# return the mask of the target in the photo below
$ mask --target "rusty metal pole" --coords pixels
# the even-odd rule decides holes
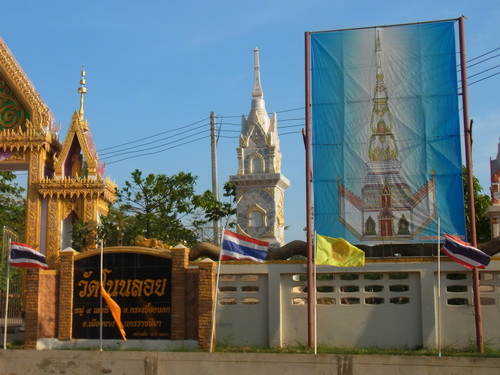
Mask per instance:
[[[312,182],[311,149],[311,103],[310,70],[310,33],[306,31],[305,36],[305,126],[306,130],[304,139],[305,143],[306,175],[306,225],[307,247],[307,297],[308,343],[308,348],[314,348],[315,342],[314,300],[315,296],[313,289],[313,269],[314,265],[313,260],[313,245],[312,232],[313,228],[312,217]]]
[[[460,62],[463,112],[464,136],[465,155],[466,161],[468,203],[468,211],[470,226],[470,236],[469,240],[472,246],[477,247],[474,198],[473,177],[472,148],[472,140],[468,106],[468,93],[466,67],[465,33],[464,24],[464,15],[458,19],[459,23]],[[479,285],[479,272],[477,268],[473,268],[473,288],[475,315],[476,333],[476,343],[478,352],[483,353],[484,351],[480,294]]]

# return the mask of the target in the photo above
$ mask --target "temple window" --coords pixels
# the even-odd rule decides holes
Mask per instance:
[[[64,249],[72,246],[72,237],[73,225],[75,222],[77,218],[75,211],[71,211],[65,219],[61,221],[61,249]]]
[[[390,189],[387,183],[386,183],[383,188],[381,192],[381,206],[384,207],[391,207],[391,194]]]
[[[409,227],[409,223],[404,214],[399,221],[398,224],[398,235],[403,235],[410,234]]]
[[[366,220],[365,225],[365,235],[375,235],[376,233],[376,226],[375,222],[371,216]]]
[[[260,173],[264,172],[264,160],[262,156],[258,153],[255,153],[252,158],[251,161],[251,173]]]
[[[250,227],[256,228],[257,227],[262,227],[263,225],[263,216],[261,212],[257,211],[253,211],[249,216],[248,225]]]
[[[247,217],[247,226],[250,228],[258,228],[265,227],[267,224],[267,220],[266,211],[256,204],[255,206],[251,208],[248,212]]]

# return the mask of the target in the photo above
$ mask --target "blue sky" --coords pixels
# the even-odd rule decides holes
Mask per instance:
[[[211,188],[209,117],[211,111],[216,112],[221,129],[218,154],[218,168],[220,185],[237,172],[236,150],[242,115],[249,115],[253,82],[253,48],[260,48],[261,77],[268,113],[277,112],[283,158],[282,172],[292,183],[285,196],[286,241],[304,239],[305,209],[304,149],[300,131],[304,123],[304,32],[450,19],[466,15],[467,60],[499,48],[500,3],[496,1],[440,0],[403,1],[328,0],[257,0],[248,2],[187,0],[178,2],[151,0],[141,2],[129,1],[18,0],[3,4],[0,34],[62,127],[61,136],[65,135],[72,115],[79,105],[78,89],[81,66],[85,64],[88,93],[85,98],[85,116],[88,120],[100,158],[108,163],[106,173],[122,187],[134,169],[140,169],[145,173],[173,174],[183,170],[198,176],[197,188],[200,192]],[[499,74],[469,86],[469,116],[474,120],[473,139],[474,172],[487,193],[489,189],[489,159],[497,154],[500,131]],[[130,149],[120,157],[111,158],[105,151],[117,151],[121,148],[104,149],[150,137],[131,146],[147,143],[152,152],[168,149],[153,155],[137,157],[137,149]],[[500,57],[469,67],[469,76],[499,65]],[[469,79],[470,84],[500,70],[495,69]],[[112,162],[130,156],[126,161]],[[181,136],[173,135],[183,131],[187,132]],[[500,50],[486,56],[495,56]]]

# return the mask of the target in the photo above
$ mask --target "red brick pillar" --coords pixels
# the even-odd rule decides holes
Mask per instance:
[[[26,300],[24,346],[25,349],[36,349],[38,337],[38,330],[40,317],[39,316],[39,311],[40,305],[39,301],[40,273],[41,269],[37,268],[28,268],[26,271]]]
[[[172,288],[172,296],[171,301],[172,305],[171,312],[171,340],[184,340],[186,336],[185,314],[186,310],[186,272],[189,262],[189,249],[183,247],[181,248],[175,248],[171,250],[172,258],[172,278],[171,282]]]
[[[59,272],[60,276],[59,281],[59,311],[58,334],[58,340],[71,340],[72,336],[73,306],[73,295],[74,273],[74,256],[79,253],[73,250],[65,250],[60,252]]]
[[[198,348],[201,350],[208,350],[210,347],[210,342],[212,330],[214,315],[213,313],[215,300],[216,267],[217,263],[215,262],[208,262],[204,263],[199,263],[199,303],[198,338]]]

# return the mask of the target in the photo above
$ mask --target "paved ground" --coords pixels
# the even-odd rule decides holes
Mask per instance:
[[[23,344],[24,340],[24,332],[20,331],[20,327],[8,327],[7,334],[7,348],[11,345],[17,346],[21,346]],[[1,333],[0,342],[0,348],[3,348],[4,340],[5,339],[3,326],[0,326],[0,335]]]

